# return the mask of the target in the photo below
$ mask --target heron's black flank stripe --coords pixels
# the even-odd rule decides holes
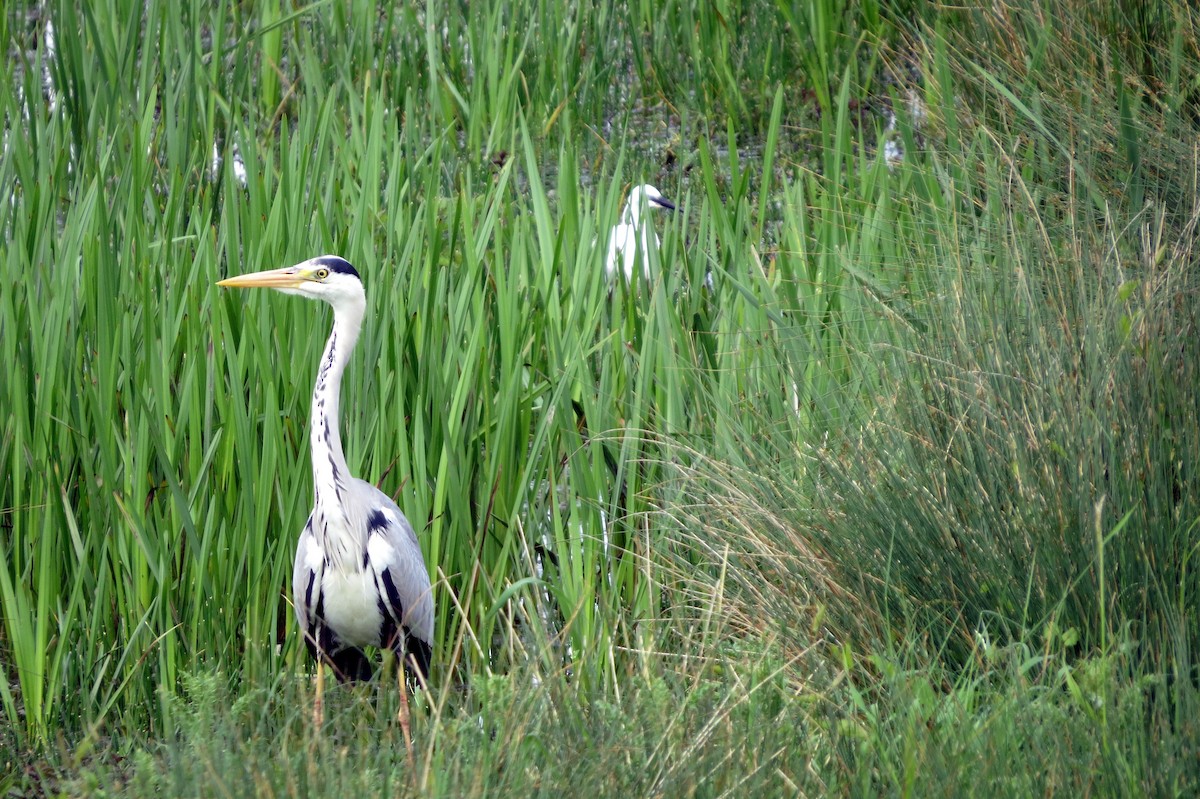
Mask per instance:
[[[392,613],[386,606],[381,595],[377,602],[381,618],[379,641],[379,646],[389,648],[395,650],[398,642],[396,639],[397,633],[397,625]]]
[[[331,272],[350,275],[361,280],[360,276],[356,269],[346,260],[338,256],[323,256],[313,260],[313,263],[328,268]]]
[[[420,671],[421,675],[428,679],[429,672],[432,656],[432,652],[430,644],[417,637],[410,635],[406,629],[406,648],[409,658],[416,669]]]
[[[317,604],[309,621],[309,629],[306,638],[311,653],[315,656],[323,656],[333,651],[334,645],[332,632],[323,622],[324,603],[322,594],[318,592]]]
[[[429,644],[411,634],[407,627],[398,626],[393,615],[385,606],[381,596],[378,605],[382,619],[380,627],[380,646],[388,648],[404,659],[405,668],[412,674],[414,667],[423,678],[428,678],[432,652]]]
[[[388,524],[387,520],[381,509],[376,509],[368,516],[368,532],[370,533],[385,530]]]
[[[309,570],[309,577],[307,587],[305,593],[305,608],[313,608],[313,600],[312,595],[315,583],[316,575],[315,571]]]
[[[391,607],[392,614],[397,618],[402,619],[404,614],[404,608],[393,580],[390,571],[384,570],[380,574],[387,597],[387,601]]]

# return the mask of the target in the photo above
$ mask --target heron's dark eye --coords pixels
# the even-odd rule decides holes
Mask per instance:
[[[324,281],[328,277],[330,273],[327,268],[321,268],[316,271],[314,277],[319,281]]]

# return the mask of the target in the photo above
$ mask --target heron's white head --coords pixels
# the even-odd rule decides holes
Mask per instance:
[[[624,213],[624,222],[628,224],[637,225],[640,219],[643,208],[652,210],[657,208],[674,211],[676,207],[657,188],[650,184],[643,184],[634,188],[630,193]]]
[[[225,287],[263,287],[272,288],[282,292],[326,301],[337,310],[362,310],[365,305],[365,296],[361,278],[353,266],[343,258],[331,255],[323,255],[289,267],[241,275],[218,281],[217,285]]]

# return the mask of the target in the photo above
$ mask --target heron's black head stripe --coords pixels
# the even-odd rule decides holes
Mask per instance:
[[[360,276],[356,269],[347,261],[339,256],[328,255],[313,259],[312,263],[327,268],[332,272],[337,273],[351,275],[361,280]]]

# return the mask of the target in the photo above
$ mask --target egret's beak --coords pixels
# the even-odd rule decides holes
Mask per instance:
[[[246,288],[251,287],[263,287],[279,289],[286,288],[295,288],[303,284],[308,278],[308,270],[293,266],[284,268],[263,271],[231,277],[218,281],[217,285],[224,287]]]
[[[673,203],[664,197],[658,197],[652,198],[651,203],[659,207],[671,211],[675,211],[676,207]]]

